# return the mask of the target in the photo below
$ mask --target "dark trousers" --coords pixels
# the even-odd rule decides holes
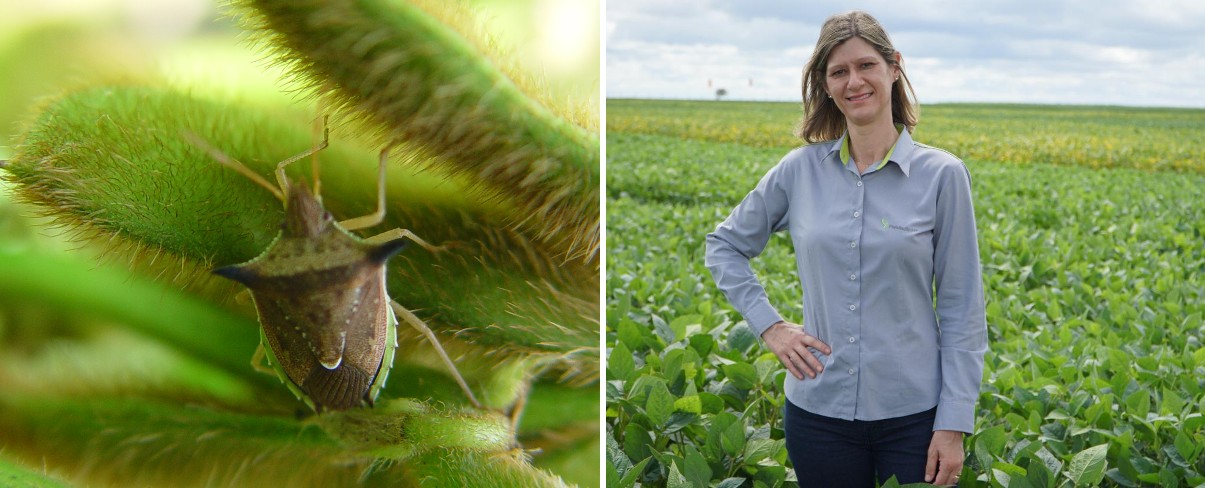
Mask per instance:
[[[813,487],[835,488],[840,487],[874,488],[876,479],[881,483],[894,476],[902,484],[923,482],[927,453],[931,441],[936,409],[902,417],[873,421],[850,421],[826,417],[808,412],[786,401],[784,424],[786,446],[797,476],[800,488]]]

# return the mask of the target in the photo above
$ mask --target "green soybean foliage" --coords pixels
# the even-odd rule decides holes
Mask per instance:
[[[1205,146],[1200,143],[1200,134],[1205,125],[1205,115],[1200,109],[1169,109],[1105,107],[952,104],[922,106],[916,140],[945,149],[968,161],[979,160],[1019,164],[1043,163],[1101,168],[1119,167],[1205,173]],[[608,132],[643,133],[717,142],[732,142],[754,147],[784,149],[803,144],[793,133],[794,124],[803,116],[799,104],[784,103],[734,102],[710,105],[684,101],[609,100],[606,125]]]
[[[974,434],[966,438],[967,464],[962,474],[963,486],[1200,486],[1205,478],[1205,274],[1205,160],[1197,135],[1205,132],[1205,110],[983,105],[924,106],[916,140],[948,149],[964,158],[971,172],[987,298],[990,345]],[[606,330],[608,353],[606,395],[608,473],[618,486],[794,486],[781,435],[782,367],[760,344],[715,286],[703,264],[704,238],[796,141],[790,134],[798,115],[797,104],[611,100],[608,104]],[[775,305],[791,320],[802,320],[800,292],[788,237],[777,234],[753,265]]]

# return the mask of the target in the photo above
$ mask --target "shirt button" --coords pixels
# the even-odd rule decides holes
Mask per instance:
[[[850,245],[851,248],[856,248],[856,240],[855,242],[851,242]]]
[[[849,369],[848,370],[848,374],[853,375],[855,372],[856,371],[852,368],[851,368]]]
[[[855,211],[853,214],[854,219],[855,218],[860,217],[860,213],[859,211]]]
[[[862,181],[858,181],[855,186],[862,187],[863,185]]]
[[[853,311],[856,310],[856,305],[851,305],[853,304],[849,305],[849,310]]]
[[[853,337],[850,337],[849,340],[850,343],[855,343],[856,341],[857,340]]]
[[[851,281],[856,280],[856,274],[851,274],[849,278]]]

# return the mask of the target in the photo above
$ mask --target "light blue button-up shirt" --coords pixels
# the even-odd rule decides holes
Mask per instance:
[[[799,380],[788,373],[784,387],[788,400],[807,411],[824,416],[849,420],[877,420],[908,415],[938,407],[934,429],[973,432],[975,407],[981,383],[986,349],[986,325],[982,281],[968,169],[959,159],[944,151],[914,142],[905,128],[885,160],[860,176],[843,148],[845,139],[799,147],[781,160],[707,238],[706,264],[720,288],[758,336],[781,318],[748,263],[763,251],[772,233],[789,230],[803,292],[803,323],[806,331],[831,346],[831,357],[813,350],[825,368],[816,378]]]

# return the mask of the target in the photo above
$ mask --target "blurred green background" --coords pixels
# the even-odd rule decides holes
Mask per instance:
[[[244,103],[270,107],[291,107],[299,113],[318,113],[312,99],[290,89],[280,68],[236,26],[235,20],[225,17],[222,3],[208,0],[68,0],[26,1],[0,0],[0,160],[11,158],[22,132],[51,98],[75,88],[128,81],[151,82],[187,93],[227,95]],[[150,391],[183,402],[212,400],[242,402],[251,394],[239,380],[110,322],[115,310],[105,320],[89,316],[89,305],[59,306],[33,303],[26,297],[0,294],[0,390],[11,387],[32,395],[43,391],[78,395],[96,391],[119,394],[124,390]],[[483,29],[513,51],[512,59],[545,83],[553,98],[574,101],[598,113],[600,90],[600,4],[595,0],[471,0]],[[80,272],[75,278],[97,282],[62,285],[80,290],[125,288],[126,293],[145,284],[143,278],[123,269],[124,259],[95,259],[103,252],[74,242],[27,206],[13,202],[10,185],[0,180],[0,252]],[[550,452],[536,458],[537,467],[551,470],[569,482],[591,487],[598,483],[599,433],[596,427],[578,429],[581,439],[569,439],[560,445],[580,444],[587,453]],[[534,390],[524,429],[538,430],[554,416],[546,411],[551,407],[581,410],[577,417],[597,418],[597,406],[573,402],[583,396],[547,384]],[[145,289],[152,308],[174,298],[170,273],[156,281],[164,287]],[[560,429],[558,435],[573,437],[574,429]],[[48,280],[72,280],[65,274],[56,274]],[[199,379],[207,384],[189,384],[186,378]],[[276,389],[276,378],[265,377]]]
[[[178,87],[200,86],[226,90],[260,100],[294,100],[290,94],[282,91],[281,72],[248,44],[232,20],[222,15],[222,3],[209,0],[62,0],[32,1],[0,0],[0,111],[0,159],[10,156],[23,122],[32,117],[39,100],[80,84],[102,80],[159,77]],[[472,0],[473,5],[483,25],[503,47],[511,47],[520,65],[545,79],[554,97],[588,101],[597,113],[600,75],[600,6],[598,0]]]

